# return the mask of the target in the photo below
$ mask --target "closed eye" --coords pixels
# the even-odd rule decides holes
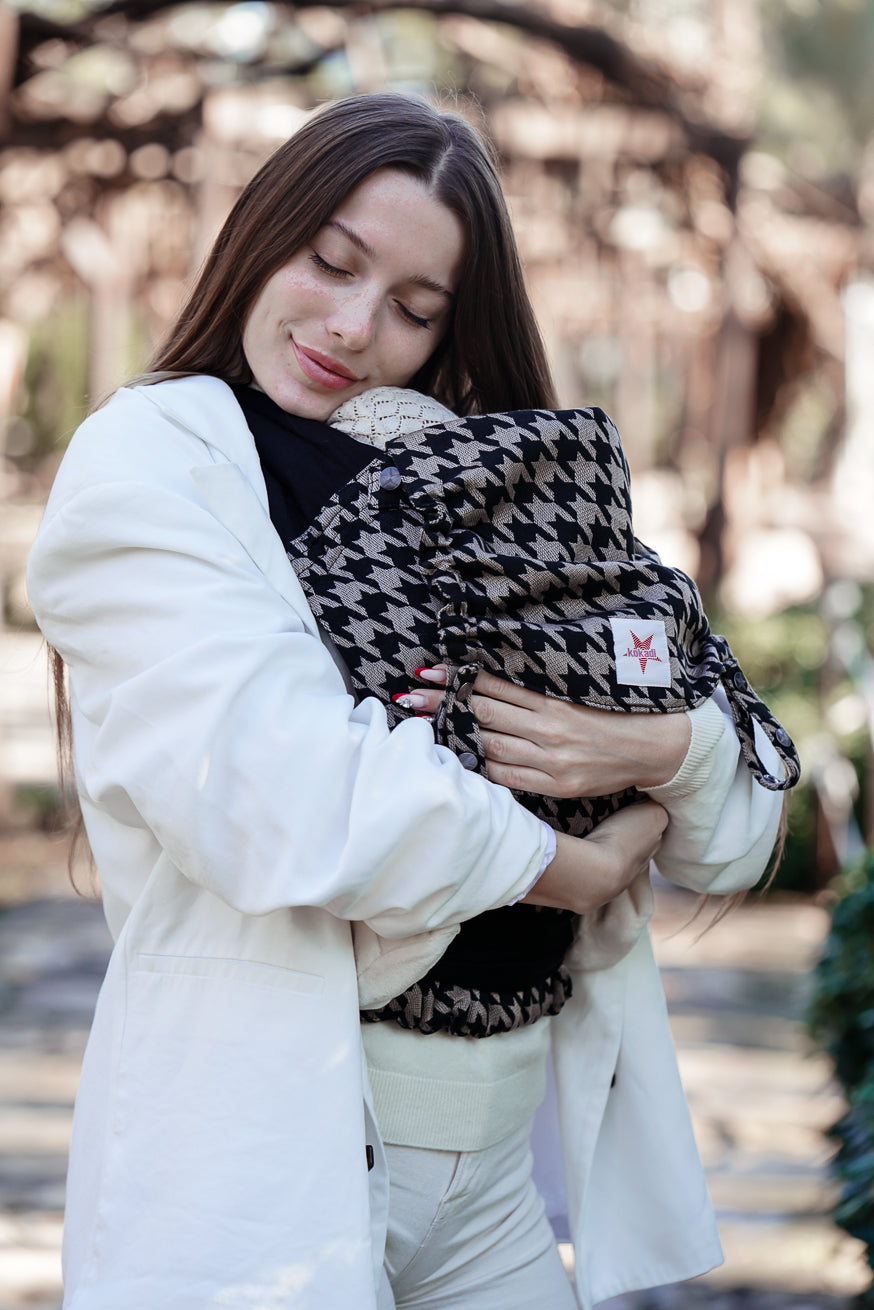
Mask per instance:
[[[415,314],[401,302],[396,302],[401,313],[407,320],[420,327],[427,329],[431,327],[432,320]]]
[[[341,269],[329,263],[314,250],[310,253],[312,261],[318,268],[329,276],[340,279],[344,279],[350,276],[349,270]]]
[[[331,264],[316,251],[312,249],[310,256],[312,261],[319,270],[328,276],[340,280],[345,280],[352,276],[351,272]],[[406,320],[414,325],[423,329],[431,329],[433,319],[422,316],[416,314],[400,301],[395,301],[400,313]]]

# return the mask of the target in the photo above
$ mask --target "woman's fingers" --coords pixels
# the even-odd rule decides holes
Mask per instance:
[[[641,714],[583,706],[525,690],[492,675],[480,673],[470,703],[488,745],[486,756],[501,769],[536,769],[551,780],[542,793],[561,797],[604,795],[634,786],[644,790],[666,783],[675,776],[686,755],[691,738],[691,724],[686,714]],[[496,773],[494,780],[516,785]]]
[[[507,680],[482,670],[478,673],[474,686],[477,693],[496,701],[532,710],[549,703],[548,698],[538,693],[529,691]]]
[[[480,670],[469,702],[480,729],[489,778],[507,787],[560,798],[606,795],[633,786],[643,790],[665,783],[675,775],[685,757],[691,736],[691,725],[686,714],[635,714],[577,705],[527,690],[492,674]],[[422,685],[397,694],[395,701],[416,714],[432,716],[438,714],[447,674],[445,665],[415,670]]]
[[[436,713],[445,694],[443,690],[433,691],[417,688],[408,692],[397,693],[392,698],[393,702],[401,708],[413,711],[419,714],[432,715]]]
[[[415,676],[425,683],[426,687],[417,687],[392,695],[392,701],[402,708],[414,711],[418,714],[432,716],[437,713],[444,695],[448,671],[446,665],[437,665],[432,667],[422,667],[415,670]]]
[[[470,705],[481,729],[486,729],[511,736],[524,737],[532,740],[539,735],[540,726],[537,720],[537,715],[530,709],[514,702],[500,700],[476,692],[470,699]],[[479,677],[475,686],[479,687]]]
[[[426,682],[444,687],[445,688],[448,676],[448,669],[446,665],[440,664],[430,667],[420,667],[415,670],[415,675]]]
[[[530,731],[535,728],[531,718],[530,709],[538,705],[549,707],[548,698],[526,690],[496,676],[480,671],[475,682],[476,691],[483,693],[471,697],[471,707],[481,727],[490,726],[497,733],[513,735],[514,727],[518,733],[522,728]],[[403,707],[425,713],[435,714],[444,696],[448,670],[444,664],[415,669],[415,676],[427,685],[408,689],[393,696],[393,701]]]
[[[549,755],[532,743],[521,738],[481,731],[480,735],[486,762],[486,773],[490,780],[512,789],[527,791],[546,796],[561,796],[560,784],[553,775]]]
[[[631,861],[648,863],[655,855],[660,847],[663,835],[668,823],[668,812],[656,802],[648,801],[633,804],[625,807],[604,819],[590,835],[589,840],[607,842],[626,852]]]
[[[524,791],[538,795],[558,798],[561,794],[555,779],[539,770],[525,767],[501,765],[486,759],[486,775],[489,780],[515,791]]]

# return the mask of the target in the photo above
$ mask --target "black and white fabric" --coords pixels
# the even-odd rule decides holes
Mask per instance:
[[[391,723],[410,714],[390,702],[393,693],[409,689],[417,667],[445,663],[449,671],[447,691],[434,725],[437,739],[455,752],[465,767],[485,771],[482,744],[469,700],[478,670],[485,669],[533,690],[599,709],[649,713],[679,713],[702,704],[720,684],[726,691],[744,758],[759,784],[775,790],[793,786],[801,770],[789,736],[750,687],[724,638],[711,633],[696,586],[685,574],[667,567],[634,537],[627,465],[616,428],[601,410],[529,411],[454,419],[390,441],[325,506],[308,529],[288,545],[291,560],[315,614],[348,665],[355,688],[383,700]],[[452,946],[434,975],[372,1018],[392,1017],[407,1026],[467,1031],[455,987],[467,987],[480,1014],[496,1007],[494,990],[452,974]],[[631,789],[599,799],[559,800],[521,793],[519,800],[558,830],[581,836],[639,794]],[[543,991],[528,997],[533,1011],[551,1013],[568,986],[559,963],[574,928],[558,914],[563,942]],[[756,750],[753,723],[758,723],[783,761],[785,777],[775,777],[762,765]],[[477,919],[455,938],[458,958],[479,958],[469,945]],[[493,914],[537,913],[533,907],[519,906]],[[511,1006],[526,988],[514,987]]]

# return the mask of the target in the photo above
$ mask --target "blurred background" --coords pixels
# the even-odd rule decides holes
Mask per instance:
[[[494,142],[536,308],[565,405],[600,404],[616,419],[630,457],[637,534],[699,581],[716,629],[727,633],[747,673],[795,738],[806,772],[791,801],[787,853],[774,885],[700,939],[684,925],[696,906],[664,888],[659,900],[658,946],[690,1101],[726,1238],[726,1269],[690,1288],[617,1301],[616,1306],[839,1306],[871,1303],[866,1246],[874,1216],[874,1062],[865,1062],[874,1024],[874,931],[862,937],[869,883],[865,853],[874,836],[874,675],[874,22],[873,0],[355,0],[224,4],[47,0],[0,5],[0,1140],[0,1307],[57,1307],[64,1158],[80,1056],[108,945],[98,906],[69,885],[46,691],[45,656],[27,604],[23,566],[63,447],[91,404],[142,367],[181,304],[185,289],[242,184],[318,103],[383,87],[423,95],[472,119]],[[845,906],[857,938],[848,945],[833,909]],[[839,1137],[824,1131],[849,1110]]]

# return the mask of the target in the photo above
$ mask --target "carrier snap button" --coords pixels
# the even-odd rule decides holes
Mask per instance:
[[[458,759],[463,768],[470,770],[475,769],[478,763],[476,755],[471,752],[463,752],[459,754]]]
[[[402,479],[399,470],[393,466],[389,466],[380,471],[379,479],[380,487],[384,490],[395,490],[400,486]]]
[[[791,744],[791,739],[787,731],[781,727],[776,730],[775,735],[776,741],[782,746],[787,746]]]
[[[746,687],[746,680],[743,674],[738,670],[733,676],[733,681],[734,685],[737,689],[742,690]]]
[[[456,699],[466,701],[469,697],[473,690],[474,686],[473,681],[465,681],[459,685],[456,691]]]

